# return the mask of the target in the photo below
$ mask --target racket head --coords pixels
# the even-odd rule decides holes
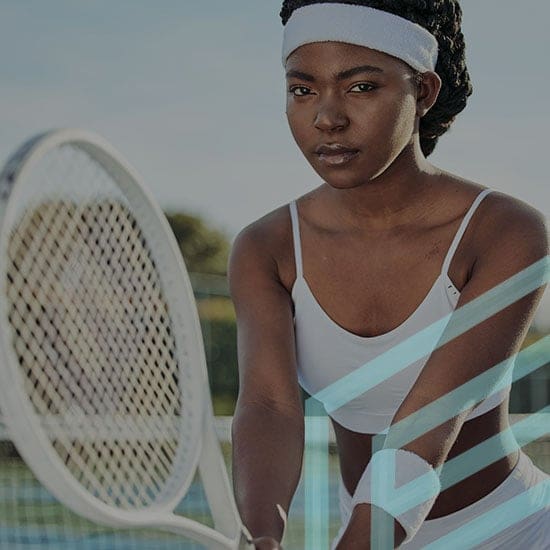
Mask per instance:
[[[176,242],[165,217],[132,168],[99,136],[78,130],[56,130],[31,138],[8,161],[0,177],[0,325],[0,396],[5,422],[18,450],[43,484],[61,501],[90,520],[110,525],[140,525],[154,515],[172,511],[191,485],[201,450],[201,434],[206,414],[212,414],[201,330],[191,284]]]

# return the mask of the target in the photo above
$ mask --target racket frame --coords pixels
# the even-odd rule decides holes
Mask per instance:
[[[163,503],[138,510],[124,510],[107,504],[92,495],[71,475],[54,450],[24,389],[18,360],[11,344],[10,330],[0,330],[0,395],[5,423],[9,433],[19,452],[39,480],[65,505],[80,515],[94,522],[112,527],[158,528],[190,537],[212,549],[247,548],[251,535],[240,520],[214,425],[214,415],[209,390],[207,369],[199,318],[189,277],[174,235],[162,211],[141,181],[137,173],[111,145],[93,133],[72,129],[61,129],[42,133],[25,142],[8,160],[0,176],[0,265],[7,254],[8,230],[12,223],[20,191],[34,165],[51,150],[64,145],[71,145],[84,151],[100,164],[118,184],[120,189],[130,204],[152,253],[170,309],[178,361],[191,361],[194,366],[179,383],[193,386],[190,403],[186,400],[186,414],[197,415],[188,445],[193,445],[193,452],[183,452],[180,440],[177,453],[187,458],[173,474],[166,486],[177,487],[164,496]],[[175,514],[173,510],[186,494],[198,466],[216,529]],[[5,287],[6,277],[0,266],[1,286],[0,299],[0,326],[10,327]],[[183,335],[192,332],[193,345],[184,346]],[[190,354],[190,358],[184,358],[181,353]]]

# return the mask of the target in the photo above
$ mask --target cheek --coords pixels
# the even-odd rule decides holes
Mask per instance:
[[[414,131],[416,112],[416,104],[415,99],[412,95],[408,95],[402,98],[401,98],[395,111],[395,117],[391,126],[392,130],[391,142],[398,146],[409,142]]]
[[[286,115],[288,124],[291,132],[298,146],[305,145],[309,134],[311,133],[311,124],[309,124],[309,118],[304,109],[298,110],[287,107]]]
[[[379,151],[384,156],[393,156],[394,152],[400,151],[410,141],[414,128],[416,109],[414,97],[410,96],[400,96],[378,104],[371,109],[356,113],[359,123],[359,134],[364,136],[370,143],[372,151]]]

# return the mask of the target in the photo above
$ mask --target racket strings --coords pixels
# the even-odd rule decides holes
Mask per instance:
[[[6,276],[13,341],[24,376],[26,391],[35,410],[44,420],[53,447],[75,478],[104,502],[129,509],[153,505],[163,493],[177,457],[181,426],[181,395],[173,334],[168,309],[152,254],[135,217],[122,197],[117,195],[109,175],[82,152],[67,148],[56,155],[69,156],[70,162],[50,157],[40,171],[41,179],[13,224],[8,247],[9,265]],[[60,188],[59,181],[72,182],[68,188]],[[60,173],[59,166],[65,166],[66,172]]]

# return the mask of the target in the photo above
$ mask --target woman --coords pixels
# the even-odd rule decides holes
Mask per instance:
[[[547,265],[549,247],[544,215],[524,202],[442,170],[426,160],[473,93],[465,60],[460,7],[456,0],[376,0],[332,2],[286,0],[280,13],[285,27],[283,54],[287,80],[287,118],[295,141],[323,184],[244,228],[234,242],[229,265],[230,288],[237,315],[240,391],[232,426],[234,488],[239,509],[257,548],[280,548],[287,513],[299,480],[304,446],[304,414],[298,385],[312,395],[332,386],[365,365],[399,349],[400,344],[470,302],[478,303],[488,291],[533,265]],[[350,388],[350,399],[338,407],[327,407],[336,435],[341,469],[340,500],[342,526],[331,548],[348,550],[370,548],[376,521],[392,521],[395,548],[420,549],[548,478],[507,437],[509,384],[496,391],[503,372],[464,398],[456,389],[510,360],[518,352],[544,290],[542,277],[538,287],[450,339],[439,331],[424,356],[411,354],[399,370],[391,361],[374,363],[361,379],[362,389]],[[482,548],[548,548],[550,537],[550,493],[545,492],[536,512],[522,519],[508,517],[503,528],[482,543]],[[403,512],[371,489],[390,459],[398,481],[423,476],[427,498]],[[485,452],[495,459],[477,465],[458,481],[449,484],[442,465],[487,440]],[[433,402],[439,420],[408,442],[397,426]],[[386,431],[384,449],[373,453],[373,436]]]

